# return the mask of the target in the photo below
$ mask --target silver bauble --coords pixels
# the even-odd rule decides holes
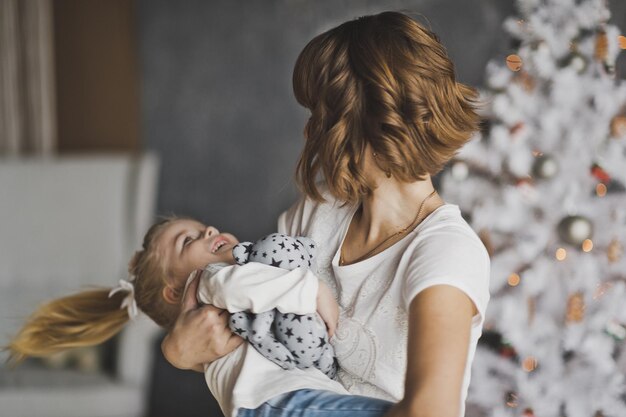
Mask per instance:
[[[580,54],[574,53],[569,61],[569,65],[574,68],[577,72],[578,74],[582,74],[587,68],[588,64],[586,59]]]
[[[453,178],[457,181],[463,181],[468,178],[469,172],[469,168],[467,164],[463,161],[455,161],[451,168],[451,174]]]
[[[558,163],[552,156],[548,155],[541,155],[536,158],[533,164],[532,171],[534,176],[541,179],[549,179],[554,177],[558,173],[559,169]]]
[[[577,246],[582,244],[586,239],[590,239],[593,234],[593,224],[588,218],[577,215],[572,216],[567,216],[560,221],[557,227],[558,233],[562,241]]]

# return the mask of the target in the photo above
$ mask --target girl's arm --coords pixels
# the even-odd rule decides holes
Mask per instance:
[[[316,313],[319,281],[310,269],[298,268],[290,270],[274,267],[259,263],[253,262],[244,265],[233,265],[224,267],[212,275],[202,274],[198,293],[198,297],[201,302],[225,309],[232,313],[242,311],[249,311],[253,313],[259,313],[271,310],[275,308],[284,313],[307,314]]]
[[[245,341],[231,332],[228,326],[229,313],[210,304],[202,305],[197,301],[199,297],[203,303],[209,302],[211,292],[203,285],[198,292],[200,280],[199,273],[189,285],[185,292],[180,314],[172,328],[161,344],[162,352],[169,363],[180,369],[190,369],[202,372],[204,363],[209,363],[229,353]],[[301,270],[292,274],[285,283],[273,282],[280,287],[290,283],[278,298],[283,300],[282,305],[288,307],[290,289],[297,294],[303,291],[306,298],[313,297],[319,312],[328,328],[329,335],[332,336],[336,327],[339,313],[337,304],[329,288],[322,283],[315,285],[315,291],[305,283],[313,277],[317,283],[317,279],[312,273]],[[218,297],[227,298],[233,297],[239,301],[233,305],[244,305],[262,287],[253,285],[256,279],[252,279],[241,294],[236,294],[237,288],[236,281],[230,281],[231,285],[220,288]],[[284,277],[290,271],[268,267],[274,270],[267,279]],[[233,271],[223,271],[222,281],[232,277]],[[218,306],[227,306],[226,302]]]
[[[389,411],[385,417],[459,417],[462,386],[470,339],[472,317],[477,313],[476,307],[467,295],[457,288],[447,285],[435,285],[422,291],[411,301],[409,312],[408,359],[404,398]]]
[[[213,275],[202,274],[198,297],[201,302],[225,309],[232,313],[242,311],[249,311],[255,314],[277,308],[281,313],[311,314],[317,311],[325,323],[328,329],[329,337],[333,336],[338,322],[339,310],[337,302],[328,286],[320,281],[311,270],[304,268],[288,270],[254,262],[243,265],[232,265],[223,268]]]

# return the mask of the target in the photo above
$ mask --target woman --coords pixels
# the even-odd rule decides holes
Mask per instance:
[[[299,55],[293,74],[294,91],[298,102],[312,112],[305,129],[306,145],[298,163],[297,180],[306,197],[279,218],[279,232],[310,236],[320,244],[317,275],[334,289],[342,311],[333,341],[340,367],[338,379],[349,392],[396,402],[385,416],[417,416],[462,417],[473,356],[481,331],[488,298],[489,259],[484,245],[462,218],[458,206],[445,203],[434,189],[430,177],[440,171],[477,128],[476,91],[455,81],[453,65],[436,36],[402,13],[386,12],[349,21],[314,38]],[[162,345],[164,354],[173,365],[186,370],[221,357],[242,342],[228,331],[225,314],[210,306],[187,305]],[[299,413],[287,400],[284,405],[294,415]]]

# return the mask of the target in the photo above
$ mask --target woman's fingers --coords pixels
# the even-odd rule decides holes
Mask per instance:
[[[338,305],[330,289],[322,282],[319,283],[317,302],[317,310],[320,316],[326,325],[329,337],[333,337],[339,318],[339,310]]]
[[[336,324],[333,322],[329,322],[331,323],[326,323],[326,324],[328,331],[329,338],[332,338],[334,334],[336,329]]]
[[[183,300],[181,307],[181,314],[182,314],[195,309],[198,308],[199,304],[196,297],[198,286],[200,281],[198,271],[195,271],[194,274],[195,274],[192,280],[186,288]]]
[[[180,313],[172,329],[162,343],[162,350],[167,360],[176,367],[183,369],[202,369],[201,364],[209,363],[229,353],[239,346],[244,340],[233,334],[228,326],[230,316],[228,312],[211,305],[200,305],[196,297],[199,281],[199,276],[197,272],[189,283],[184,293]]]
[[[243,343],[245,342],[245,339],[244,339],[237,335],[232,333],[230,333],[229,337],[224,347],[224,352],[225,352],[222,356],[231,352]]]
[[[232,334],[228,326],[229,314],[223,310],[211,305],[202,305],[194,309],[195,297],[193,303],[185,295],[186,310],[181,313],[173,328],[162,344],[162,349],[167,360],[177,368],[186,369],[198,369],[200,364],[209,363],[229,353],[241,344],[244,340]],[[192,292],[194,289],[191,283],[187,291]]]

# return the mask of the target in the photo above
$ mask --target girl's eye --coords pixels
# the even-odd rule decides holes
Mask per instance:
[[[193,237],[189,236],[185,237],[185,238],[182,246],[186,246],[194,240]]]

